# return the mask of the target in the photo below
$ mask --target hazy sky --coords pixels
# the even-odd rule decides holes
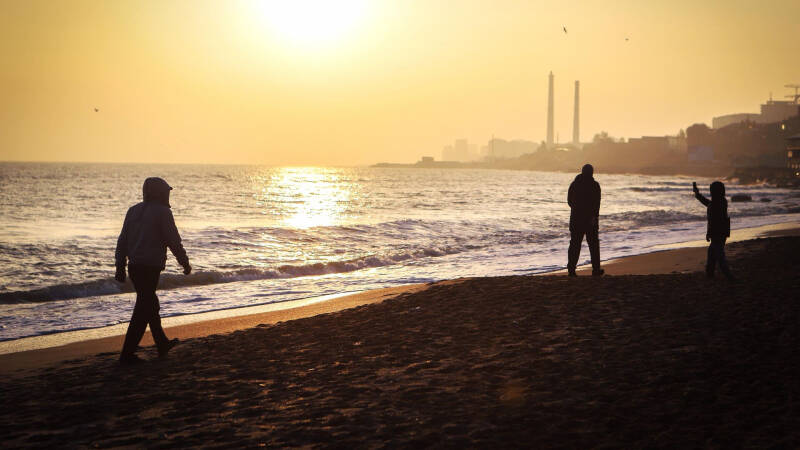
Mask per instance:
[[[782,85],[800,82],[800,1],[599,0],[595,1],[480,0],[304,1],[277,3],[250,1],[72,1],[1,0],[0,9],[0,160],[238,163],[282,165],[352,165],[388,161],[411,162],[423,155],[440,156],[442,146],[460,137],[482,145],[492,136],[542,141],[545,137],[548,71],[556,74],[556,130],[564,142],[571,138],[573,82],[581,80],[582,141],[603,129],[614,136],[665,135],[725,113],[755,112],[772,91],[777,99],[790,92]]]

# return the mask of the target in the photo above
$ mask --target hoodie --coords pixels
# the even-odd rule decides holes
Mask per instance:
[[[590,175],[582,173],[577,175],[571,184],[568,191],[568,203],[571,209],[570,222],[571,226],[576,224],[585,225],[589,223],[590,219],[599,217],[599,213],[601,198],[601,189],[599,183]]]
[[[169,192],[172,188],[162,178],[146,178],[143,188],[143,195],[144,201],[129,208],[124,221],[117,243],[115,258],[117,268],[124,268],[127,260],[130,264],[141,265],[164,269],[166,262],[166,248],[168,247],[182,266],[188,265],[189,261],[174,220],[169,203]]]
[[[701,203],[707,207],[707,232],[706,236],[708,239],[715,238],[726,238],[730,236],[730,219],[728,215],[724,184],[716,180],[710,187],[712,197],[710,201],[699,192],[695,192],[695,196]]]

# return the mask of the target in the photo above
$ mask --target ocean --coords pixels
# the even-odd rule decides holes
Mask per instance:
[[[569,236],[566,191],[575,174],[497,170],[174,165],[1,163],[0,168],[0,340],[105,326],[129,321],[135,299],[130,284],[120,285],[113,280],[115,241],[128,207],[140,201],[142,181],[148,176],[163,176],[174,188],[171,195],[172,210],[195,272],[185,277],[170,253],[160,286],[161,314],[171,316],[287,301],[317,296],[470,276],[522,275],[564,269]],[[603,191],[600,221],[601,255],[604,260],[654,251],[660,245],[705,238],[705,208],[692,197],[691,182],[696,180],[706,194],[711,180],[677,176],[605,175],[599,167],[595,176]],[[727,184],[727,194],[750,194],[753,202],[729,203],[733,229],[800,219],[800,192],[762,185],[742,186]],[[588,263],[588,250],[584,244],[581,259]]]

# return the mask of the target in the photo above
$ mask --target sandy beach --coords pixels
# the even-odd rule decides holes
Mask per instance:
[[[464,279],[360,294],[298,309],[191,324],[167,332],[187,339],[164,360],[157,360],[152,346],[140,352],[151,361],[136,367],[117,366],[118,337],[0,356],[4,373],[0,427],[6,446],[143,447],[369,446],[526,447],[795,447],[800,444],[800,415],[797,410],[800,370],[795,355],[800,339],[800,307],[797,302],[800,237],[773,237],[731,243],[727,254],[740,281],[734,285],[721,278],[709,280],[700,272],[705,251],[702,247],[666,251],[628,258],[606,265],[611,276],[599,278],[556,275]],[[72,359],[60,362],[66,351]]]
[[[695,2],[680,8],[668,2],[462,2],[337,0],[254,1],[0,0],[0,52],[4,57],[0,101],[0,448],[81,448],[340,448],[567,449],[800,448],[800,91],[797,28],[800,0],[785,0],[768,4]]]

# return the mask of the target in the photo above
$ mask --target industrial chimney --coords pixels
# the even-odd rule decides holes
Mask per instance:
[[[574,108],[573,129],[573,133],[572,142],[576,145],[580,143],[580,131],[579,127],[580,123],[579,116],[579,81],[575,80],[574,101]]]
[[[552,70],[549,75],[548,107],[547,124],[547,138],[546,143],[548,148],[552,148],[554,145],[553,137],[554,133],[554,78]]]

